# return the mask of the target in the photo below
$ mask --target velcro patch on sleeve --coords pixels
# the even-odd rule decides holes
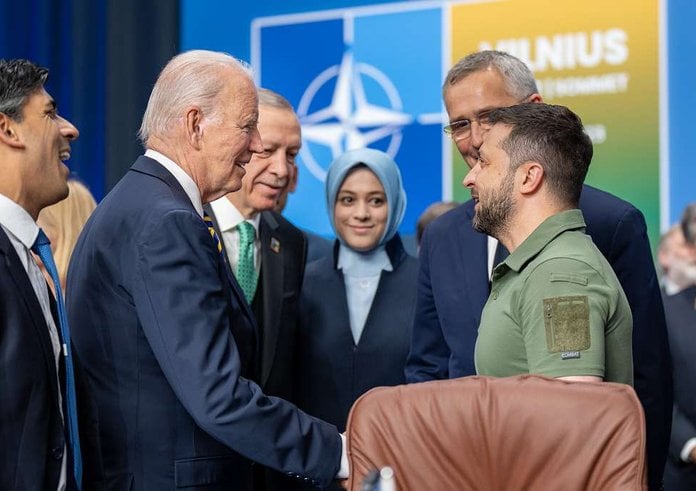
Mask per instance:
[[[548,352],[571,352],[587,350],[590,346],[590,327],[589,304],[587,296],[562,296],[543,299],[543,308]]]
[[[573,283],[584,286],[587,286],[589,281],[588,277],[585,275],[574,273],[564,272],[560,273],[556,272],[550,274],[550,282],[566,282]]]

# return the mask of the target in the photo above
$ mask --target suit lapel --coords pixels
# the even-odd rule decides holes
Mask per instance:
[[[159,179],[166,183],[172,190],[179,201],[188,205],[193,212],[198,213],[181,185],[171,173],[166,168],[156,161],[146,156],[140,156],[131,167],[131,171],[140,173],[150,175]]]
[[[281,310],[283,297],[284,273],[284,261],[283,244],[276,235],[278,223],[269,213],[262,213],[259,230],[261,259],[263,320],[263,349],[261,363],[261,383],[265,384],[270,373],[276,350],[280,325]]]
[[[187,204],[191,208],[192,212],[197,213],[187,194],[173,175],[163,166],[156,161],[146,156],[140,156],[132,166],[131,171],[147,174],[159,178],[167,184],[182,202]],[[225,255],[219,259],[223,265],[230,284],[239,304],[256,330],[256,323],[254,315],[243,294],[231,270]],[[215,216],[210,207],[206,209],[213,220],[217,235],[221,237]]]
[[[31,319],[31,325],[34,330],[35,335],[40,344],[50,381],[50,389],[56,405],[58,404],[58,380],[55,365],[55,357],[48,328],[38,299],[28,276],[14,248],[4,231],[0,227],[0,254],[4,255],[5,264],[27,313]]]

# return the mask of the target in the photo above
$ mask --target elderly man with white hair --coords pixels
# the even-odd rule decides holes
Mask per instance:
[[[203,210],[203,205],[240,188],[248,160],[263,149],[257,128],[258,112],[257,92],[247,67],[229,55],[204,51],[190,51],[174,57],[160,74],[150,97],[140,132],[146,150],[95,211],[78,242],[68,274],[68,296],[75,349],[83,361],[97,405],[99,420],[84,423],[99,427],[100,445],[83,451],[102,469],[100,482],[88,483],[99,489],[168,490],[177,488],[246,489],[252,460],[323,487],[337,475],[342,452],[341,438],[335,427],[303,413],[285,400],[265,396],[257,385],[246,378],[252,369],[258,341],[255,319],[221,253],[220,241]]]

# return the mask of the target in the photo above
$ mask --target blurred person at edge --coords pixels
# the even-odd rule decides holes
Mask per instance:
[[[686,207],[677,230],[684,240],[681,261],[668,267],[670,272],[675,268],[687,268],[679,274],[683,289],[673,294],[664,296],[664,302],[673,364],[675,393],[672,430],[668,458],[665,470],[664,484],[667,491],[690,491],[696,489],[696,391],[693,386],[696,376],[696,202]]]
[[[416,239],[417,247],[420,248],[420,242],[427,226],[439,216],[459,206],[459,203],[451,201],[442,201],[433,203],[427,207],[419,217],[417,221],[416,232]]]
[[[660,239],[657,252],[657,260],[660,270],[660,281],[663,291],[667,295],[673,295],[692,285],[696,280],[696,265],[694,261],[694,248],[688,245],[684,236],[681,224],[675,224],[664,233]]]

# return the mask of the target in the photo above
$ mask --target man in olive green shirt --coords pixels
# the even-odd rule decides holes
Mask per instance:
[[[585,233],[585,222],[577,206],[580,193],[592,156],[592,145],[578,117],[565,107],[542,104],[524,104],[492,111],[477,121],[486,130],[479,159],[464,180],[475,201],[474,228],[497,238],[512,254],[493,271],[491,293],[483,311],[475,351],[476,371],[482,375],[505,376],[530,373],[581,381],[608,381],[632,384],[632,316],[625,295],[610,265]]]

